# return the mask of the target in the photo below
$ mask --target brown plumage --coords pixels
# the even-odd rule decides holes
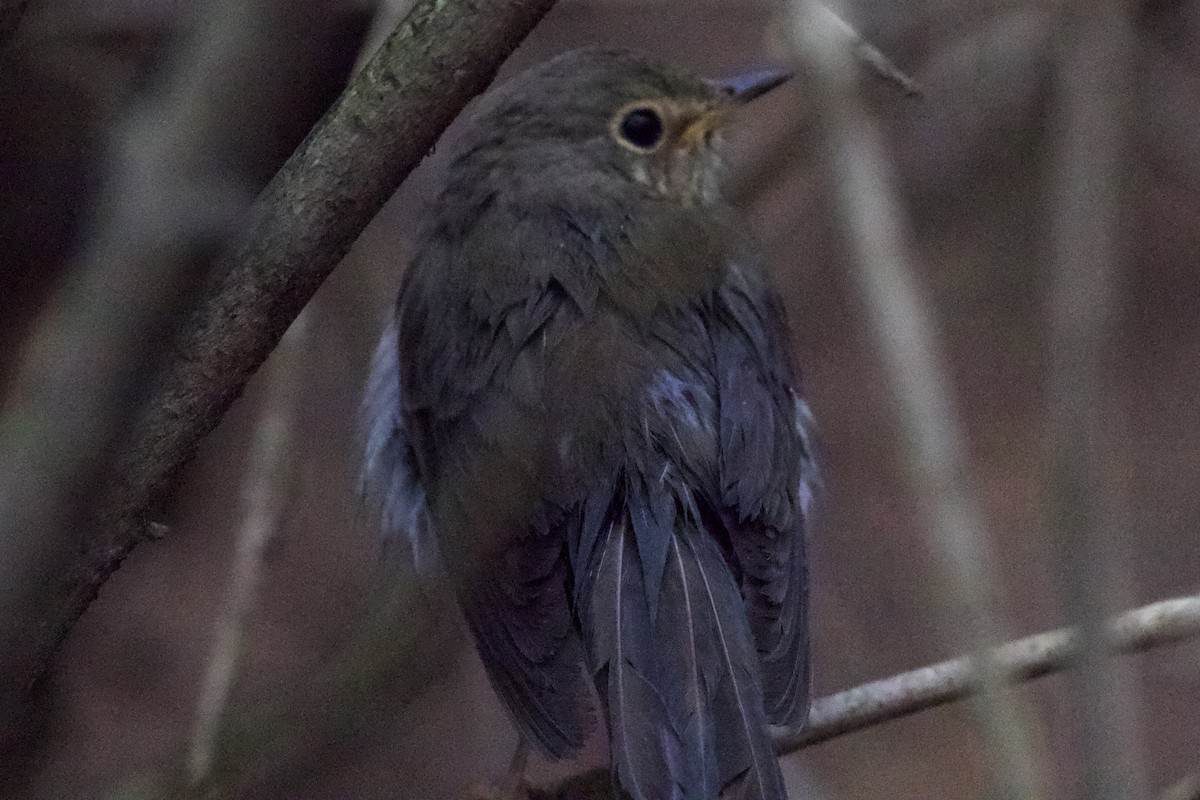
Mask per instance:
[[[780,81],[771,75],[724,86],[626,51],[586,50],[568,53],[518,76],[486,97],[466,130],[420,249],[403,282],[394,317],[377,354],[367,397],[367,477],[385,509],[385,524],[437,549],[494,686],[524,735],[553,757],[578,751],[596,724],[590,679],[601,701],[616,781],[637,800],[785,797],[766,725],[801,723],[807,711],[809,689],[805,544],[815,472],[781,311],[743,224],[720,196],[720,125],[747,99]]]

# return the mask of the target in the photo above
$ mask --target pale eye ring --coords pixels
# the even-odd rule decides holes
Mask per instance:
[[[648,106],[638,106],[626,111],[617,126],[617,132],[624,142],[638,150],[647,151],[653,150],[661,141],[664,133],[664,123],[658,111]]]

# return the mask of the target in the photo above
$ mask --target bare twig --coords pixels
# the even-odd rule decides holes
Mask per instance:
[[[776,751],[782,755],[905,716],[971,697],[979,692],[982,678],[977,658],[961,657],[862,685],[815,701],[804,728],[794,731],[778,731],[775,736]],[[1106,645],[1111,654],[1131,654],[1200,637],[1200,595],[1161,601],[1123,613],[1111,620],[1106,629]],[[1017,684],[1072,668],[1078,658],[1080,635],[1076,629],[1065,628],[1034,635],[1002,645],[989,653],[989,660],[1003,681]],[[608,797],[607,786],[611,781],[607,770],[595,770],[572,777],[559,786],[537,790],[532,796],[541,800],[571,797]]]
[[[1107,658],[1102,621],[1119,603],[1125,589],[1117,533],[1105,508],[1109,503],[1102,473],[1104,413],[1103,361],[1115,305],[1115,280],[1121,245],[1126,88],[1130,80],[1131,23],[1125,2],[1110,0],[1099,3],[1076,3],[1066,6],[1060,79],[1061,119],[1054,214],[1055,281],[1051,297],[1051,358],[1049,420],[1051,514],[1059,552],[1058,581],[1068,614],[1081,630],[1080,668],[1075,678],[1083,755],[1083,796],[1095,800],[1116,800],[1144,796],[1134,688]]]
[[[187,760],[188,779],[194,786],[208,779],[213,763],[221,722],[235,679],[242,648],[242,634],[256,594],[263,557],[268,544],[278,529],[287,495],[288,461],[292,444],[301,359],[306,344],[307,314],[302,313],[288,330],[275,352],[267,378],[267,394],[263,402],[255,435],[250,445],[243,487],[243,515],[223,611],[217,623],[210,660],[201,689],[195,726]]]
[[[192,457],[201,438],[212,429],[309,298],[397,185],[422,158],[464,104],[487,85],[504,59],[553,4],[553,0],[422,0],[355,78],[344,94],[251,208],[240,242],[220,264],[218,285],[193,318],[179,346],[177,357],[148,404],[148,411],[136,429],[128,455],[117,468],[113,488],[101,512],[104,536],[86,543],[80,565],[64,580],[51,580],[37,595],[43,612],[37,634],[26,637],[14,676],[16,685],[26,685],[42,672],[55,647],[126,554],[148,536],[150,525],[180,468]],[[0,652],[10,652],[11,638],[0,639]],[[20,470],[24,458],[15,458],[6,467]],[[4,506],[19,505],[0,493]]]
[[[899,87],[905,94],[915,97],[923,94],[923,89],[914,79],[898,67],[894,62],[863,36],[860,32],[824,3],[812,2],[811,13],[815,15],[814,23],[824,27],[827,35],[847,48],[858,61],[885,81]]]
[[[980,675],[976,658],[961,657],[870,683],[818,700],[814,704],[805,727],[799,731],[783,733],[776,740],[777,752],[785,753],[884,722],[972,696],[979,691]],[[1200,636],[1200,596],[1163,600],[1119,615],[1103,627],[1106,654],[1131,654]],[[1081,635],[1078,629],[1066,628],[1039,634],[1002,645],[990,654],[1003,681],[1016,684],[1071,668],[1079,656]]]
[[[997,666],[989,662],[987,653],[1001,638],[992,558],[983,520],[968,482],[965,450],[945,371],[935,343],[933,323],[918,294],[907,259],[902,214],[888,178],[888,161],[878,134],[854,89],[853,60],[843,25],[819,4],[809,0],[793,0],[789,34],[798,57],[809,64],[823,99],[835,188],[857,267],[855,271],[896,396],[907,461],[945,593],[942,609],[946,636],[955,650],[978,654],[984,678],[978,718],[994,762],[994,775],[1006,798],[1031,798],[1039,795],[1037,771],[1018,703],[1005,688]]]

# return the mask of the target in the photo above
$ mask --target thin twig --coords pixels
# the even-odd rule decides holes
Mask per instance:
[[[974,696],[980,691],[982,677],[977,658],[961,657],[868,683],[815,701],[804,729],[775,733],[775,750],[783,755],[851,733]],[[1160,601],[1126,612],[1114,618],[1105,629],[1109,654],[1132,654],[1200,637],[1200,595]],[[1001,679],[1014,685],[1069,669],[1076,663],[1079,651],[1079,631],[1066,627],[1010,642],[989,652],[988,659]],[[538,800],[572,797],[605,797],[610,779],[608,770],[593,770],[571,777],[559,785],[534,791],[531,795]]]
[[[257,591],[263,558],[268,544],[278,529],[288,491],[286,484],[291,474],[288,465],[294,433],[295,416],[302,356],[305,351],[308,311],[298,317],[280,343],[270,364],[266,389],[255,434],[249,449],[243,487],[243,515],[223,610],[217,622],[209,664],[201,688],[196,720],[186,765],[190,783],[197,786],[208,778],[214,762],[218,735],[226,706],[233,687],[241,654],[243,633]]]
[[[814,2],[810,5],[815,16],[814,23],[825,27],[827,34],[847,48],[858,61],[885,81],[898,87],[911,98],[921,96],[924,91],[918,82],[901,69],[887,56],[863,36],[860,32],[824,3]]]
[[[994,776],[1006,799],[1039,797],[1037,772],[1024,719],[1016,699],[1006,691],[997,665],[990,664],[986,653],[1002,639],[992,557],[983,519],[968,481],[965,448],[945,369],[935,343],[934,325],[915,285],[907,258],[901,211],[888,177],[889,169],[880,136],[854,90],[854,55],[847,49],[847,33],[825,9],[811,0],[792,0],[789,33],[798,58],[809,64],[822,97],[834,183],[854,257],[855,270],[896,397],[907,464],[923,514],[930,548],[934,552],[943,591],[943,631],[955,651],[980,654],[985,689],[980,696],[978,719],[994,763]]]
[[[519,800],[525,796],[528,785],[528,767],[531,751],[530,743],[521,735],[514,751],[503,787],[504,797],[508,800]]]
[[[1050,450],[1050,507],[1058,552],[1058,582],[1068,616],[1081,630],[1080,668],[1075,677],[1077,715],[1081,726],[1083,797],[1095,800],[1118,800],[1144,796],[1135,688],[1106,657],[1102,622],[1119,603],[1126,587],[1117,532],[1105,507],[1110,505],[1102,474],[1105,389],[1102,374],[1116,301],[1115,281],[1120,257],[1124,178],[1125,103],[1130,76],[1131,21],[1125,2],[1110,0],[1099,3],[1074,3],[1066,6],[1060,73],[1061,120],[1054,209],[1055,278],[1051,296],[1051,359],[1048,439]]]
[[[979,692],[980,678],[977,659],[960,657],[861,686],[815,701],[804,729],[783,733],[776,738],[776,750],[783,754],[848,733],[975,695]],[[1200,596],[1164,600],[1119,615],[1104,627],[1106,654],[1131,654],[1200,636]],[[1080,654],[1080,632],[1074,628],[1064,628],[1027,637],[996,648],[990,654],[1003,681],[1016,684],[1071,668]]]

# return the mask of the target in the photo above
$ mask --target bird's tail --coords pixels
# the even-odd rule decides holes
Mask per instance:
[[[578,587],[579,606],[598,690],[607,710],[611,757],[616,780],[634,800],[715,800],[721,798],[784,800],[786,794],[769,733],[756,654],[738,588],[716,541],[691,514],[656,520],[635,510],[621,512],[599,533],[592,550],[587,585]]]

